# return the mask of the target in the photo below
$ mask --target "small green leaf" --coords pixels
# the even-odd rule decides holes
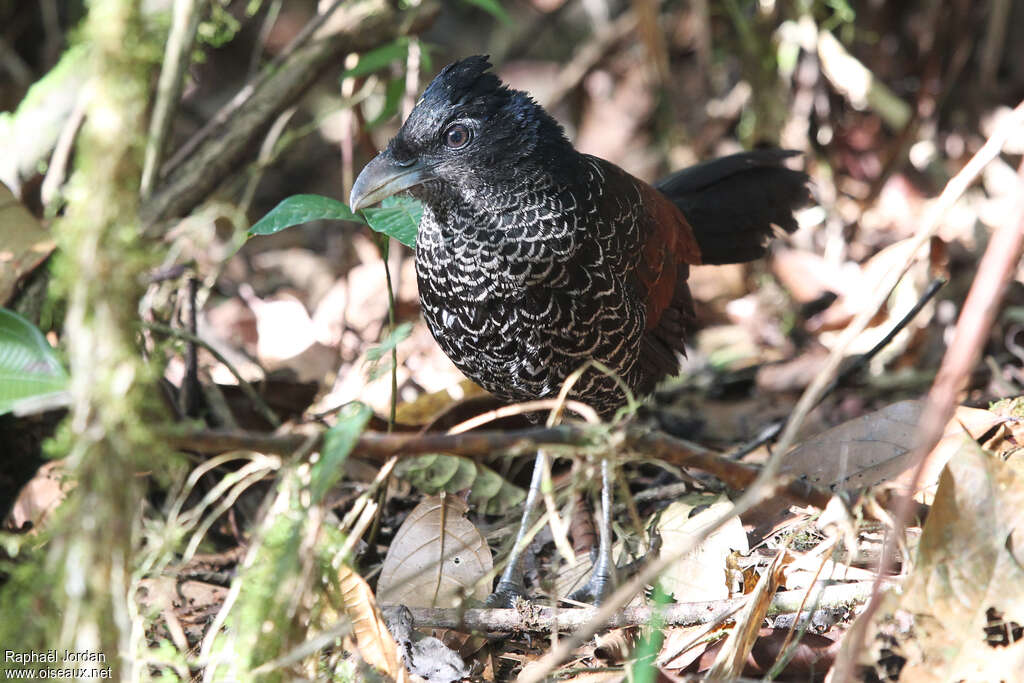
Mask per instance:
[[[482,9],[504,23],[511,24],[512,22],[510,17],[500,3],[496,0],[463,0],[466,2]]]
[[[41,398],[59,394],[67,389],[69,379],[56,354],[43,335],[32,323],[12,311],[0,307],[0,415],[9,412],[19,404],[29,401],[38,402]]]
[[[393,368],[389,358],[387,362],[381,362],[399,343],[410,336],[412,329],[412,323],[406,322],[397,326],[378,344],[366,350],[366,374],[368,381],[375,381],[389,372]]]
[[[383,200],[380,208],[369,208],[362,211],[366,221],[370,228],[377,232],[393,237],[406,246],[414,248],[419,225],[423,210],[422,205],[412,197],[404,196],[392,196]]]
[[[361,54],[355,67],[346,70],[341,74],[341,78],[364,76],[384,68],[394,61],[407,59],[409,39],[403,36],[396,39],[390,43]]]
[[[519,487],[509,483],[495,471],[463,457],[439,454],[431,454],[403,459],[396,467],[395,474],[423,492],[432,495],[445,491],[452,493],[470,489],[469,502],[485,513],[495,515],[502,514],[521,503],[525,497],[525,491]]]
[[[410,336],[413,325],[409,321],[398,325],[384,337],[379,344],[367,350],[367,361],[377,361],[381,359],[399,344]]]
[[[655,664],[655,660],[663,645],[665,636],[664,629],[664,615],[663,608],[673,600],[664,590],[660,584],[655,584],[652,598],[653,606],[650,627],[637,643],[631,656],[632,678],[633,682],[652,683],[657,679],[659,672]]]
[[[343,220],[364,223],[362,217],[352,212],[347,205],[332,198],[310,194],[301,194],[286,198],[252,226],[249,231],[249,235],[270,235],[290,227],[316,220]]]
[[[359,402],[353,402],[344,407],[340,413],[337,422],[325,434],[320,457],[313,466],[311,474],[311,486],[312,502],[316,504],[322,502],[329,491],[340,479],[344,472],[344,463],[366,425],[372,413],[369,407]]]

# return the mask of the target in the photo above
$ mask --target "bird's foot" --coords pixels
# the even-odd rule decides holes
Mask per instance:
[[[607,572],[594,571],[591,575],[586,584],[575,590],[569,595],[569,599],[578,602],[588,603],[596,605],[600,605],[615,590],[615,582],[611,574]]]
[[[485,603],[486,607],[499,608],[514,608],[519,600],[526,600],[525,590],[524,585],[506,581],[499,581],[498,585],[492,593],[486,598]]]

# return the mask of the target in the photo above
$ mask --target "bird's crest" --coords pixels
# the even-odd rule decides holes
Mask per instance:
[[[425,90],[420,102],[437,106],[463,105],[475,99],[499,94],[508,94],[508,90],[496,75],[489,72],[491,65],[487,55],[474,55],[452,63],[444,68]]]

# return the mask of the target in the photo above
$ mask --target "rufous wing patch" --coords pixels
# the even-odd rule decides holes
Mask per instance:
[[[700,251],[691,227],[679,209],[655,189],[638,181],[644,206],[650,218],[653,228],[647,234],[638,265],[638,276],[646,291],[646,329],[651,330],[657,326],[663,313],[671,304],[676,291],[676,280],[679,275],[678,263],[701,264]]]

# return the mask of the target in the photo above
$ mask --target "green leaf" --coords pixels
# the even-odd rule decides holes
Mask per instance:
[[[653,683],[657,678],[658,671],[655,660],[663,645],[665,636],[664,629],[664,615],[663,608],[672,601],[670,596],[665,592],[660,584],[655,584],[652,598],[653,606],[649,628],[636,645],[631,657],[632,679],[635,683]]]
[[[402,341],[410,336],[412,329],[412,323],[406,322],[397,326],[378,344],[366,350],[366,374],[368,381],[372,382],[383,376],[393,368],[389,358],[385,363],[380,362]]]
[[[367,208],[362,211],[366,221],[370,228],[377,232],[393,237],[406,246],[414,248],[419,225],[423,210],[421,203],[411,197],[405,196],[392,196],[383,200],[380,208]]]
[[[485,513],[495,515],[502,514],[521,503],[526,495],[523,489],[508,482],[495,471],[466,458],[441,454],[430,454],[403,459],[396,467],[395,474],[422,492],[433,495],[443,491],[454,493],[470,489],[469,502]]]
[[[362,217],[352,212],[347,205],[332,198],[310,194],[288,196],[249,229],[249,235],[270,235],[290,227],[316,220],[343,220],[364,223]]]
[[[337,422],[325,433],[320,458],[313,465],[311,475],[311,491],[313,505],[322,502],[328,492],[340,479],[344,472],[344,463],[370,418],[372,411],[368,406],[359,402],[354,402],[345,406],[339,414]]]
[[[385,336],[379,344],[367,350],[366,355],[368,361],[377,361],[381,359],[399,344],[410,336],[413,325],[409,322],[405,322],[398,325]]]
[[[463,1],[482,9],[504,23],[511,24],[512,22],[510,17],[500,3],[496,0],[465,0]]]
[[[397,59],[405,60],[408,54],[409,38],[404,36],[396,39],[390,43],[361,54],[355,67],[346,70],[341,74],[341,78],[356,77],[367,75],[384,68]]]
[[[45,397],[55,396],[67,390],[69,379],[56,354],[43,335],[32,323],[12,311],[0,307],[0,415],[9,412],[19,404],[23,404],[30,400],[35,402]]]

